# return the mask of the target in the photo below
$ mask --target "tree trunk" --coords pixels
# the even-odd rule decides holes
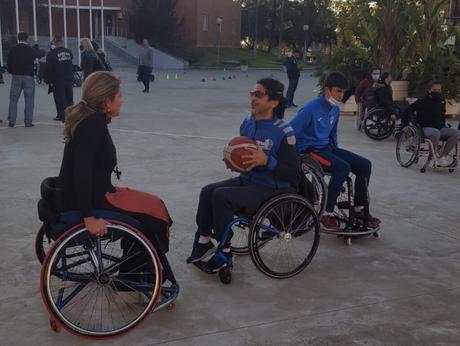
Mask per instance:
[[[258,34],[259,16],[259,4],[258,0],[256,0],[255,3],[255,25],[254,42],[253,53],[253,57],[256,58],[257,54],[257,48]]]
[[[281,58],[283,37],[284,25],[284,12],[285,0],[281,0],[280,22],[280,29],[278,43],[278,57]]]

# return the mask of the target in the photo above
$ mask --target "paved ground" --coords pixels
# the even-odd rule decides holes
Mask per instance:
[[[134,70],[122,71],[124,99],[123,114],[110,125],[123,173],[121,184],[151,191],[164,198],[175,222],[169,259],[183,289],[175,310],[155,313],[130,335],[109,342],[116,345],[275,345],[302,344],[325,345],[458,345],[460,338],[460,252],[459,173],[435,172],[419,173],[416,168],[404,169],[397,165],[394,153],[395,141],[374,142],[354,130],[352,118],[342,118],[340,125],[340,145],[369,157],[373,163],[371,190],[374,213],[382,218],[382,239],[367,238],[357,241],[350,248],[333,236],[323,236],[318,252],[311,265],[297,277],[282,281],[269,279],[257,271],[249,258],[237,258],[233,284],[225,286],[214,276],[207,276],[183,263],[189,253],[195,228],[194,219],[198,194],[203,184],[230,176],[221,163],[221,153],[224,142],[236,134],[241,120],[248,112],[248,92],[257,79],[272,72],[251,72],[249,78],[237,72],[236,79],[222,81],[223,72],[197,71],[166,77],[166,73],[159,74],[150,94],[140,94],[141,85],[134,81]],[[35,128],[0,128],[0,228],[2,236],[0,256],[0,345],[52,345],[109,344],[82,340],[65,332],[56,335],[49,329],[47,316],[39,294],[39,267],[32,247],[39,224],[36,213],[40,182],[44,177],[58,174],[63,149],[61,127],[51,120],[55,113],[51,97],[46,94],[46,87],[40,86],[37,91]],[[295,100],[300,104],[312,98],[316,81],[304,74]],[[6,84],[0,86],[0,118],[6,119],[9,78]],[[283,73],[275,72],[276,76],[285,81]]]

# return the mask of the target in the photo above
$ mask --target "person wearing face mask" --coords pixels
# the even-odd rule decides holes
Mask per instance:
[[[379,81],[381,74],[381,70],[378,68],[373,68],[371,74],[361,81],[357,87],[355,91],[355,100],[357,104],[362,104],[365,110],[370,108],[373,104],[373,100],[375,96],[375,90],[374,84]]]
[[[393,92],[391,87],[392,77],[390,73],[384,72],[380,77],[378,81],[374,83],[375,93],[375,101],[377,106],[385,109],[391,121],[395,121],[400,113],[399,109],[396,105],[393,99]]]
[[[432,81],[427,94],[423,99],[419,99],[408,107],[402,114],[402,126],[407,126],[409,123],[409,115],[413,113],[417,113],[413,122],[422,128],[424,137],[430,139],[436,151],[440,140],[446,140],[446,144],[443,149],[439,154],[438,158],[434,158],[439,166],[446,166],[449,164],[446,157],[459,141],[460,131],[457,129],[447,127],[445,121],[446,106],[442,93],[442,84],[438,81]]]
[[[321,219],[322,228],[329,231],[339,231],[339,225],[333,213],[334,208],[341,189],[350,172],[356,176],[355,185],[355,203],[356,219],[363,221],[365,216],[363,208],[367,200],[367,185],[370,178],[372,165],[369,160],[356,154],[339,147],[337,131],[340,112],[339,105],[348,86],[348,82],[344,75],[338,72],[332,72],[325,80],[323,91],[322,95],[304,105],[290,122],[296,136],[297,149],[300,153],[313,151],[329,164],[323,167],[325,171],[332,175],[329,183],[326,209]],[[379,219],[369,215],[368,225],[375,226],[381,223]]]

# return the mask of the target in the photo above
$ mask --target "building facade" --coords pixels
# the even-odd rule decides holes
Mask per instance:
[[[127,16],[134,0],[36,0],[36,24],[38,36],[49,36],[51,31],[65,33],[64,26],[64,1],[66,10],[65,9],[66,32],[68,37],[78,37],[77,8],[79,8],[80,24],[80,37],[90,37],[100,39],[103,30],[105,36],[129,37],[129,27],[127,21]],[[177,18],[183,18],[184,32],[184,40],[190,47],[212,47],[218,44],[222,47],[239,47],[241,32],[241,6],[232,0],[177,0],[176,11]],[[15,0],[0,0],[0,21],[2,33],[13,35],[17,33]],[[35,33],[32,0],[18,0],[19,8],[19,25],[20,31],[26,31],[33,37]],[[51,3],[51,24],[50,26],[49,5]]]
[[[241,35],[241,5],[231,0],[177,0],[176,13],[179,18],[183,17],[185,40],[189,46],[198,47],[212,47],[218,44],[222,47],[240,47]]]

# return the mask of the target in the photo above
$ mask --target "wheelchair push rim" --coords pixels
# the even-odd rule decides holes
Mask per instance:
[[[419,131],[414,127],[410,126],[403,129],[400,136],[398,137],[396,149],[396,155],[398,163],[403,167],[409,167],[417,161],[420,149],[420,136]],[[406,131],[410,130],[406,135]]]
[[[44,261],[41,273],[41,292],[43,300],[53,320],[72,333],[91,338],[104,338],[116,336],[128,332],[144,320],[152,310],[158,301],[162,282],[162,268],[157,254],[153,246],[142,233],[126,225],[116,223],[107,226],[108,235],[98,238],[93,236],[81,225],[69,230],[53,244]]]
[[[374,140],[383,140],[391,136],[394,131],[395,127],[395,123],[390,121],[387,117],[386,112],[381,109],[375,109],[366,114],[363,121],[363,126],[365,134],[370,138]]]
[[[272,278],[281,279],[292,277],[303,271],[313,259],[319,244],[320,236],[320,230],[318,218],[314,209],[305,198],[292,194],[278,196],[262,206],[255,216],[251,225],[248,244],[252,261],[262,273]]]
[[[46,234],[46,228],[45,224],[42,224],[36,236],[35,241],[35,250],[36,256],[41,265],[42,264],[45,258],[47,253],[51,247],[52,245]]]

